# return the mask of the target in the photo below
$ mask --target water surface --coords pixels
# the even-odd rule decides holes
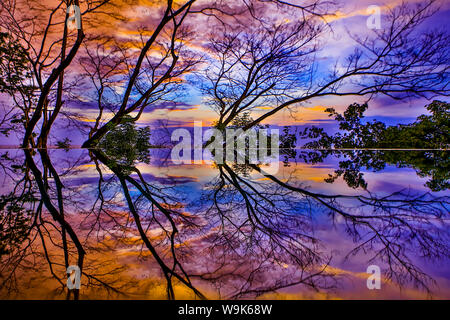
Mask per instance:
[[[203,298],[234,299],[339,299],[450,298],[449,241],[449,154],[445,151],[325,151],[291,150],[284,155],[276,175],[264,174],[265,165],[197,163],[177,165],[171,161],[169,149],[152,149],[147,164],[109,156],[101,151],[81,149],[59,149],[37,150],[1,149],[0,295],[2,299],[30,298],[51,299],[79,298],[84,299],[194,299]],[[66,267],[82,264],[81,290],[66,291]],[[366,285],[368,265],[378,265],[382,272],[381,290],[369,290]]]

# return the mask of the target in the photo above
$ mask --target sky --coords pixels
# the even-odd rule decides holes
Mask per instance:
[[[347,54],[354,48],[355,42],[348,36],[348,32],[356,30],[371,33],[365,25],[369,15],[367,11],[369,6],[376,5],[380,7],[382,14],[388,9],[400,4],[401,1],[350,0],[350,1],[339,1],[341,8],[335,16],[328,19],[334,32],[328,32],[324,49],[321,53],[324,62],[320,67],[325,70],[331,67],[331,63]],[[347,106],[354,102],[364,102],[366,98],[351,96],[347,97],[315,99],[297,108],[293,112],[288,110],[280,112],[269,119],[265,123],[276,125],[295,125],[312,124],[317,125],[326,121],[330,121],[324,110],[329,107],[333,107],[342,112]],[[399,101],[383,96],[371,99],[369,109],[365,114],[369,119],[373,118],[384,121],[389,124],[408,123],[413,121],[417,116],[426,113],[424,106],[429,103],[426,99],[403,100]],[[168,118],[174,121],[187,121],[191,123],[195,121],[202,121],[208,125],[217,119],[217,115],[205,103],[201,94],[192,88],[188,99],[184,101],[185,105],[181,108],[173,108],[174,110],[161,109],[147,112],[141,119],[141,123],[150,123],[156,118]],[[441,9],[435,16],[431,17],[426,26],[428,28],[448,27],[448,23],[450,16],[450,3],[446,1],[440,1]],[[254,117],[263,111],[256,110]],[[412,2],[420,3],[421,1],[410,0],[406,2]],[[383,28],[383,15],[380,24]],[[189,106],[198,112],[193,113]]]
[[[349,1],[338,1],[338,10],[335,15],[325,17],[331,28],[327,29],[322,41],[322,49],[317,55],[318,67],[324,75],[338,61],[343,61],[355,46],[354,40],[349,36],[349,32],[363,36],[374,32],[367,27],[367,21],[372,12],[367,10],[371,6],[378,6],[381,11],[381,29],[384,25],[386,11],[399,5],[402,1],[394,0],[379,1],[371,0],[351,0]],[[148,106],[138,122],[139,125],[147,125],[157,128],[162,120],[168,127],[188,127],[193,125],[194,121],[202,121],[205,127],[217,120],[217,115],[207,103],[205,96],[201,94],[196,85],[189,83],[190,78],[186,77],[184,87],[186,93],[175,102],[163,102]],[[286,125],[296,126],[315,125],[333,126],[335,124],[324,111],[328,106],[342,111],[350,104],[356,102],[361,103],[366,101],[367,97],[344,96],[313,99],[292,109],[280,111],[263,122],[267,124],[281,126]],[[129,19],[125,22],[110,23],[107,19],[95,32],[105,32],[118,39],[132,42],[139,39],[138,28],[145,27],[150,31],[158,18],[164,1],[140,0],[129,3],[125,1],[117,10]],[[429,101],[422,99],[394,100],[385,96],[376,96],[371,98],[368,111],[364,114],[369,119],[377,119],[391,125],[413,122],[416,117],[427,112],[424,107]],[[208,44],[208,35],[212,33],[210,20],[198,15],[187,16],[186,24],[194,25],[194,40],[187,42],[189,48],[201,54],[207,55],[205,48]],[[89,101],[86,97],[76,100],[66,97],[63,111],[80,114],[81,125],[89,126],[93,124],[98,114],[95,99]],[[440,10],[421,27],[427,30],[434,28],[447,28],[450,15],[450,2],[443,0],[438,1]],[[80,133],[78,129],[70,129],[66,122],[61,121],[56,125],[57,129],[53,133],[53,140],[68,137],[76,144],[80,144],[85,138],[86,131]],[[67,70],[68,77],[84,77],[82,68],[75,64]],[[0,137],[0,145],[11,144],[20,140],[20,134],[12,135],[8,138]],[[255,108],[251,116],[256,118],[266,112],[268,107]],[[116,96],[122,96],[125,89],[119,85],[114,88]],[[105,111],[102,117],[106,120],[112,116],[112,112]],[[8,105],[9,100],[4,96],[0,96],[0,100]],[[274,10],[274,20],[287,18],[283,16],[277,16]],[[419,0],[408,0],[407,3],[424,3]],[[208,0],[199,0],[198,6],[202,6]],[[296,12],[292,10],[289,19],[295,18]],[[231,8],[238,2],[226,2]],[[270,16],[272,11],[264,13]],[[87,29],[87,37],[91,30]]]

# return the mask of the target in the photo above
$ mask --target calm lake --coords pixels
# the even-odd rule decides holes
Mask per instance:
[[[24,150],[20,149],[0,149],[1,180],[0,217],[0,293],[1,299],[67,299],[67,266],[82,265],[79,289],[71,293],[81,299],[199,299],[385,299],[450,298],[449,227],[449,151],[390,151],[382,150],[334,151],[290,150],[281,156],[277,172],[268,174],[264,164],[207,163],[174,164],[167,149],[151,149],[146,162],[140,162],[117,155],[111,156],[99,150],[73,149]],[[369,266],[381,269],[380,289],[368,288]]]

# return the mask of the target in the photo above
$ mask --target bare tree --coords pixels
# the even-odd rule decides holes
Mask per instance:
[[[314,98],[340,96],[364,96],[371,97],[376,94],[386,95],[395,99],[414,97],[422,97],[429,98],[440,95],[448,95],[449,85],[449,36],[447,31],[433,30],[420,32],[421,24],[438,10],[434,0],[422,4],[412,5],[404,3],[390,10],[387,15],[382,29],[373,31],[372,35],[363,36],[351,35],[355,42],[355,50],[345,61],[335,60],[334,69],[327,75],[318,68],[318,55],[326,46],[319,46],[326,23],[314,14],[291,22],[274,22],[270,24],[263,20],[257,28],[252,24],[233,29],[224,24],[221,35],[215,32],[209,49],[212,57],[210,64],[214,66],[205,70],[204,77],[207,81],[202,90],[207,93],[219,115],[218,126],[226,126],[238,115],[258,107],[268,110],[247,125],[244,129],[250,128],[280,111],[309,101]]]
[[[179,84],[181,75],[190,71],[199,62],[196,57],[186,52],[184,45],[188,32],[182,25],[195,0],[187,1],[177,6],[173,1],[169,0],[160,20],[152,33],[145,30],[139,31],[140,39],[138,55],[131,56],[126,61],[129,73],[125,74],[125,90],[113,117],[95,131],[88,140],[84,142],[83,147],[89,147],[97,144],[106,133],[121,122],[124,117],[135,112],[134,120],[138,120],[147,106],[161,100],[173,89],[173,85]],[[134,47],[128,48],[121,46],[122,51],[132,51]],[[130,56],[125,53],[125,57]]]
[[[294,7],[305,16],[319,17],[329,13],[330,1],[309,1],[302,6],[282,1],[240,1],[232,5],[222,1],[199,2],[191,0],[180,3],[168,0],[155,8],[159,15],[145,26],[133,26],[136,36],[131,41],[112,34],[105,34],[101,30],[112,20],[111,28],[119,22],[133,24],[119,12],[127,7],[119,1],[109,0],[63,0],[50,4],[44,4],[37,1],[25,2],[8,0],[2,2],[0,26],[14,42],[21,46],[25,55],[28,72],[23,80],[22,91],[11,94],[15,107],[20,109],[22,114],[20,118],[25,130],[22,146],[46,146],[51,129],[59,115],[71,116],[62,106],[72,99],[87,100],[96,104],[99,112],[94,126],[90,128],[89,136],[83,146],[95,146],[106,133],[121,122],[124,117],[132,116],[135,121],[139,119],[147,107],[174,101],[183,91],[181,86],[184,76],[198,66],[201,57],[197,51],[191,47],[189,41],[202,41],[201,32],[194,35],[196,19],[186,23],[189,18],[201,17],[203,23],[207,23],[209,18],[229,26],[230,21],[241,24],[246,22],[240,18],[248,17],[265,26],[266,22],[259,18],[261,13],[274,7],[286,9]],[[75,6],[81,8],[81,21],[75,32],[66,25],[72,14],[69,10]],[[80,76],[70,71],[77,56],[85,73]],[[106,107],[114,115],[104,112]],[[84,75],[91,81],[86,83]],[[116,98],[111,101],[111,95]],[[40,125],[40,132],[36,129]]]
[[[274,25],[270,27],[260,26],[250,34],[244,30],[234,31],[230,33],[220,34],[211,39],[211,44],[209,48],[217,62],[212,68],[205,70],[205,77],[207,81],[202,88],[205,93],[212,97],[212,103],[219,116],[217,127],[224,128],[229,124],[240,114],[250,111],[256,107],[264,107],[290,100],[298,89],[298,83],[300,79],[309,82],[308,78],[313,71],[314,54],[318,49],[318,39],[324,29],[311,18],[287,24]]]
[[[47,137],[52,125],[59,113],[63,102],[62,97],[64,89],[64,73],[75,57],[85,37],[83,19],[108,4],[110,0],[64,0],[51,4],[45,4],[38,1],[20,2],[13,0],[2,1],[0,8],[0,28],[6,31],[13,40],[24,48],[30,75],[28,79],[29,86],[35,89],[24,94],[23,92],[16,98],[15,102],[23,111],[23,119],[25,130],[22,146],[26,147],[30,145],[34,146],[34,130],[39,121],[44,117],[38,144],[42,146],[46,143]],[[69,30],[67,23],[71,15],[70,10],[74,6],[80,8],[81,20],[75,31]],[[50,97],[54,92],[54,98]],[[49,105],[53,103],[53,108]]]
[[[151,32],[145,29],[138,30],[139,42],[130,47],[123,43],[116,42],[111,52],[120,51],[127,70],[123,75],[121,82],[124,92],[112,107],[113,117],[99,124],[104,111],[100,111],[95,124],[91,131],[89,139],[84,142],[83,147],[91,147],[96,145],[106,133],[121,122],[125,116],[132,115],[135,121],[139,119],[148,106],[156,106],[163,102],[174,102],[182,91],[180,85],[183,81],[183,76],[193,71],[201,61],[201,56],[189,47],[186,43],[193,40],[202,40],[192,34],[196,30],[193,22],[186,21],[197,13],[207,17],[213,17],[223,23],[230,19],[239,23],[239,20],[234,17],[238,14],[244,15],[255,11],[259,11],[268,4],[261,4],[257,10],[252,1],[243,1],[231,6],[221,1],[212,1],[196,5],[196,1],[192,0],[177,4],[168,0]],[[319,1],[313,1],[302,9],[310,15],[322,15],[326,12]],[[104,87],[95,85],[97,89],[97,100],[100,110],[104,109],[101,103]],[[89,59],[93,65],[93,56],[89,54],[82,63],[87,66]],[[286,7],[287,3],[275,2],[279,5]],[[100,74],[95,75],[96,81],[100,81]],[[137,47],[139,51],[133,50]]]

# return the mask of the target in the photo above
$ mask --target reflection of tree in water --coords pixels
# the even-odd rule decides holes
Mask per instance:
[[[217,165],[217,178],[205,187],[201,200],[190,204],[180,193],[175,181],[165,186],[151,179],[137,168],[114,160],[101,150],[91,150],[90,159],[75,159],[58,173],[45,149],[37,154],[25,149],[25,166],[15,166],[16,172],[4,167],[16,183],[13,193],[2,197],[2,216],[18,226],[14,236],[2,233],[2,243],[19,243],[16,248],[9,246],[8,253],[2,256],[1,281],[2,290],[20,290],[18,276],[21,270],[41,274],[46,268],[60,286],[60,290],[65,289],[65,267],[77,263],[83,271],[82,291],[95,288],[99,291],[128,295],[142,282],[123,283],[125,266],[112,262],[96,261],[99,253],[116,249],[139,248],[141,261],[155,261],[163,277],[168,299],[174,299],[178,286],[186,287],[193,295],[204,298],[198,286],[215,287],[221,298],[240,298],[257,296],[295,286],[302,286],[315,290],[327,291],[339,285],[339,279],[329,266],[333,261],[333,254],[327,251],[326,243],[315,230],[315,214],[328,213],[330,223],[341,224],[355,244],[348,257],[362,251],[370,254],[373,261],[387,265],[386,275],[401,284],[413,283],[427,290],[431,288],[429,275],[418,267],[414,257],[419,255],[430,260],[448,257],[448,236],[442,224],[448,217],[449,197],[438,197],[429,193],[415,194],[403,191],[382,197],[366,192],[353,196],[315,193],[291,179],[284,180],[263,173],[264,166],[250,165]],[[63,178],[76,175],[79,165],[93,162],[97,173],[94,184],[85,190],[63,183]],[[25,220],[14,214],[16,205],[26,209]],[[41,258],[41,263],[30,266],[30,261]],[[19,163],[24,159],[19,156],[10,160]],[[77,217],[70,214],[76,207]],[[111,263],[105,272],[105,263]]]
[[[121,190],[125,198],[130,214],[128,222],[133,222],[136,229],[143,244],[149,251],[160,267],[167,284],[167,297],[170,299],[175,299],[174,282],[184,285],[200,298],[204,298],[204,295],[193,285],[178,256],[176,248],[179,244],[177,237],[178,229],[177,224],[181,224],[186,225],[188,229],[190,225],[194,226],[193,222],[180,209],[181,205],[178,199],[167,192],[166,188],[159,188],[145,181],[144,177],[140,171],[136,167],[124,169],[120,164],[107,157],[104,153],[99,150],[94,150],[93,156],[98,172],[102,176],[99,161],[108,167],[115,175],[114,179],[118,179],[120,184]],[[98,185],[99,197],[96,202],[100,200],[100,215],[104,211],[105,199],[103,195],[103,178],[101,178]],[[157,241],[152,241],[150,234],[153,228],[161,228],[161,238]]]
[[[120,164],[122,169],[132,168],[135,163],[138,162],[149,163],[150,159],[149,150],[151,146],[149,141],[150,137],[150,127],[137,128],[133,120],[130,116],[126,116],[120,124],[110,130],[103,138],[100,142],[99,146],[109,158],[112,163]]]
[[[82,215],[82,199],[76,199],[77,190],[63,185],[61,177],[74,174],[74,168],[82,163],[79,158],[72,162],[64,172],[58,173],[50,160],[49,155],[45,149],[40,149],[38,154],[30,150],[24,150],[25,159],[21,155],[11,158],[7,153],[2,156],[3,160],[11,165],[2,165],[2,169],[12,184],[12,192],[2,198],[1,207],[2,227],[9,232],[2,233],[1,246],[3,250],[0,256],[1,263],[0,274],[0,294],[9,297],[20,293],[24,287],[46,287],[51,279],[58,285],[48,285],[51,294],[58,296],[65,292],[68,299],[72,296],[78,300],[80,290],[66,291],[66,270],[69,265],[76,265],[80,267],[86,288],[97,290],[104,290],[105,294],[120,293],[123,286],[114,277],[123,271],[123,267],[109,260],[97,261],[103,249],[97,247],[93,250],[93,242],[88,237],[83,239],[84,234],[75,226],[73,215],[66,208],[76,206]],[[86,253],[93,251],[97,253],[96,257],[86,257]]]
[[[1,214],[0,219],[0,256],[10,253],[17,249],[28,236],[28,231],[32,222],[31,216],[33,214],[31,210],[27,210],[25,204],[37,201],[33,197],[33,195],[28,193],[22,194],[17,196],[12,193],[5,196],[1,196],[0,201],[0,210]]]
[[[300,136],[312,140],[303,146],[316,151],[309,152],[304,151],[299,155],[306,163],[316,163],[323,162],[328,155],[332,154],[346,157],[339,164],[339,169],[325,181],[331,183],[341,176],[351,188],[368,188],[361,172],[362,168],[377,171],[385,168],[386,164],[394,165],[400,168],[407,167],[415,169],[419,177],[432,177],[425,185],[432,191],[447,190],[450,186],[449,180],[450,176],[448,151],[442,151],[450,145],[449,133],[450,127],[450,103],[435,100],[425,107],[431,115],[421,115],[412,124],[404,125],[388,126],[384,123],[376,120],[370,121],[365,120],[363,114],[368,108],[367,104],[351,104],[342,115],[331,108],[324,110],[338,122],[340,131],[330,136],[324,129],[313,126],[305,129]],[[382,148],[413,149],[429,149],[424,151],[410,150],[406,151],[398,150],[394,152]],[[379,149],[375,151],[361,150],[361,149]],[[340,151],[330,151],[338,148]]]
[[[218,166],[219,175],[204,194],[202,205],[205,209],[205,219],[212,230],[208,236],[209,245],[203,254],[214,257],[199,277],[214,283],[224,298],[240,298],[248,296],[256,296],[291,286],[301,284],[318,289],[330,288],[332,285],[331,276],[323,272],[329,259],[320,254],[320,244],[314,236],[311,221],[311,209],[306,201],[296,198],[295,193],[280,186],[259,181],[254,181],[247,175],[235,170],[230,166],[224,164]],[[254,170],[247,165],[248,172]]]
[[[141,247],[141,258],[145,260],[149,256],[157,262],[167,282],[167,298],[175,299],[174,286],[180,283],[186,286],[198,297],[205,298],[193,285],[176,255],[178,224],[182,223],[185,229],[189,229],[190,219],[181,211],[182,207],[178,199],[166,192],[169,188],[158,188],[147,183],[138,169],[134,167],[141,154],[148,156],[148,149],[144,143],[128,141],[128,146],[115,145],[113,149],[91,150],[91,160],[78,160],[68,166],[62,175],[77,175],[77,166],[94,161],[98,175],[97,198],[86,197],[92,190],[84,190],[64,185],[59,174],[53,166],[45,149],[38,150],[43,169],[38,167],[34,151],[26,150],[24,166],[14,165],[16,173],[4,165],[3,170],[9,170],[11,178],[19,176],[17,184],[12,195],[2,197],[2,227],[15,222],[18,232],[1,233],[2,239],[2,267],[0,271],[0,290],[9,297],[13,292],[20,292],[19,276],[26,270],[39,274],[45,273],[45,264],[30,266],[29,260],[44,259],[52,276],[60,285],[60,290],[66,290],[66,279],[65,270],[70,265],[77,264],[81,269],[84,289],[93,292],[98,289],[108,294],[129,295],[127,291],[137,286],[136,281],[124,276],[125,267],[113,261],[96,261],[101,254],[130,244],[145,247],[150,254],[145,254]],[[26,207],[29,192],[32,196],[33,203],[29,205],[30,217],[24,223],[16,212],[17,202],[21,200],[20,207]],[[115,152],[131,146],[140,147],[127,153]],[[151,233],[156,229],[161,229],[160,236],[156,240]],[[128,210],[124,212],[121,200],[123,197]],[[6,155],[9,161],[21,162],[24,158],[11,159]],[[13,252],[8,248],[20,241]],[[78,299],[80,291],[74,290],[74,298]],[[140,241],[133,240],[134,233],[140,237]],[[78,215],[66,214],[73,209]],[[71,296],[71,291],[67,291],[67,298]],[[62,256],[56,252],[62,249]]]
[[[212,281],[224,291],[231,285],[235,291],[228,292],[228,297],[256,296],[290,286],[302,284],[315,289],[330,288],[333,274],[327,272],[326,266],[331,258],[324,251],[324,245],[314,231],[314,214],[320,212],[328,213],[331,223],[342,223],[355,245],[346,257],[362,252],[371,254],[370,262],[384,263],[387,267],[386,276],[400,284],[411,282],[429,291],[431,278],[416,265],[415,257],[433,260],[449,256],[448,235],[443,222],[448,218],[449,197],[438,197],[429,193],[417,194],[404,190],[382,197],[367,193],[355,196],[314,193],[292,182],[281,180],[274,176],[265,174],[261,168],[255,165],[249,165],[254,173],[261,173],[260,180],[236,173],[229,165],[218,166],[219,175],[204,196],[205,217],[215,231],[209,237],[211,244],[206,251],[214,256],[215,262],[206,273],[198,277]]]
[[[324,181],[332,183],[341,176],[350,188],[356,188],[361,187],[367,189],[367,183],[364,179],[363,170],[379,171],[385,169],[387,165],[393,165],[399,168],[410,168],[414,169],[419,177],[429,179],[425,184],[430,190],[435,192],[450,189],[450,160],[448,151],[428,150],[430,151],[419,151],[365,150],[319,150],[309,151],[303,150],[299,152],[299,156],[304,162],[308,163],[317,164],[325,161],[326,157],[333,156],[344,159],[339,162],[339,168]]]

